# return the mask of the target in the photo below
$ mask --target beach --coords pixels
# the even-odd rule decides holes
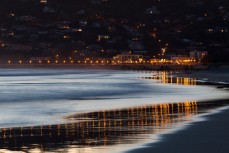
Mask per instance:
[[[159,153],[194,153],[192,152],[199,153],[225,153],[229,152],[229,133],[227,129],[229,128],[229,119],[228,121],[229,113],[229,107],[225,108],[225,109],[210,115],[207,115],[202,118],[206,119],[203,121],[197,122],[190,125],[184,129],[172,134],[166,134],[161,137],[161,141],[157,143],[149,144],[145,145],[143,148],[129,151],[128,153],[150,153],[154,152]]]
[[[229,36],[229,0],[68,0],[0,0],[0,134],[0,153],[229,153]]]
[[[193,151],[192,147],[198,152],[204,152],[209,141],[211,152],[220,147],[223,152],[227,152],[228,147],[224,147],[228,138],[228,134],[227,130],[228,124],[227,118],[228,114],[228,93],[227,88],[222,88],[218,89],[217,86],[213,85],[199,83],[198,78],[193,77],[175,77],[179,74],[173,72],[105,70],[89,70],[82,69],[78,70],[73,68],[66,69],[20,68],[21,69],[3,69],[0,74],[2,81],[0,81],[2,91],[0,99],[1,104],[0,137],[0,152],[9,152],[13,151],[30,152],[77,152],[86,153],[91,152],[95,153],[108,152],[113,153],[134,152],[173,152],[189,152],[185,150]],[[218,78],[219,83],[222,78]]]
[[[202,117],[203,120],[198,122],[193,123],[182,130],[179,131],[172,134],[166,134],[161,137],[161,141],[157,143],[147,144],[143,148],[129,151],[128,153],[142,153],[140,152],[149,153],[153,152],[162,153],[194,153],[192,152],[199,153],[207,152],[210,153],[224,153],[229,152],[229,133],[227,130],[229,127],[229,107],[224,107],[223,109],[217,110],[203,116]],[[192,72],[191,74],[179,73],[179,76],[184,77],[194,77],[203,82],[214,83],[218,86],[220,85],[224,86],[228,88],[229,78],[229,66],[213,66],[205,70]]]

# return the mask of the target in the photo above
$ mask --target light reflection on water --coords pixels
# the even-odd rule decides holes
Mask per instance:
[[[173,77],[173,75],[171,75],[175,72],[169,72],[165,71],[159,72],[153,71],[155,72],[148,73],[151,75],[146,77],[142,77],[139,79],[155,80],[156,80],[160,83],[165,84],[175,84],[187,86],[195,86],[199,83],[197,83],[197,79],[195,78],[189,78],[177,77]]]
[[[32,127],[10,128],[1,129],[0,136],[0,148],[8,150],[31,152],[35,149],[46,152],[69,152],[66,150],[73,149],[78,152],[85,152],[85,148],[91,149],[95,152],[100,152],[103,148],[112,149],[114,145],[139,143],[138,142],[148,138],[148,135],[156,135],[161,133],[166,130],[176,127],[178,127],[186,122],[192,121],[192,117],[198,114],[206,112],[209,110],[226,105],[226,101],[222,102],[209,102],[203,103],[191,102],[187,102],[171,104],[150,105],[125,109],[121,109],[95,112],[80,114],[69,116],[67,118],[75,121],[74,123],[57,125],[39,126]]]
[[[155,142],[158,135],[167,130],[176,128],[188,122],[192,122],[194,116],[222,106],[228,105],[228,101],[214,102],[203,102],[199,103],[195,101],[185,101],[187,102],[175,103],[166,103],[158,104],[146,105],[135,107],[131,107],[124,109],[111,109],[99,111],[92,111],[88,113],[84,113],[67,116],[66,119],[69,120],[68,124],[64,124],[41,126],[37,126],[13,128],[8,128],[0,129],[0,152],[14,151],[33,152],[78,152],[82,153],[109,152],[115,152],[115,148],[121,151],[125,148],[123,145],[127,146],[141,142],[149,139],[149,136],[155,135]],[[139,78],[146,80],[153,80],[163,84],[174,84],[188,86],[196,86],[198,83],[195,78],[180,78],[172,77],[171,73],[167,72],[141,72],[143,77]],[[58,81],[65,83],[78,83],[82,81],[82,77],[78,80],[74,79],[75,75],[70,74],[71,79],[69,80],[64,76],[62,82],[58,77]],[[128,79],[120,82],[120,80],[123,80],[123,75],[119,80],[119,74],[114,74],[112,82],[113,84],[120,83],[120,90]],[[95,77],[93,73],[93,77],[84,81],[92,83],[98,83],[102,80],[104,81],[106,77]],[[134,88],[133,84],[135,80],[131,80],[128,88]],[[110,80],[106,80],[108,87],[112,86]],[[139,83],[138,87],[145,88]],[[81,91],[78,87],[76,91]],[[120,102],[118,98],[116,103]],[[99,80],[95,81],[94,77]],[[66,85],[69,89],[71,86]],[[128,74],[126,78],[130,78]],[[131,102],[131,98],[127,100]],[[98,87],[93,85],[93,88]],[[144,98],[140,99],[138,100],[144,100]],[[63,97],[64,100],[67,97]]]

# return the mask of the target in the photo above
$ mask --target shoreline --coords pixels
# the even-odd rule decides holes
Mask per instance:
[[[81,148],[91,148],[94,152],[99,153],[102,149],[107,150],[104,152],[110,152],[114,153],[127,151],[129,153],[137,153],[146,152],[145,149],[151,151],[151,147],[143,148],[145,145],[152,146],[162,143],[167,140],[167,132],[169,136],[174,135],[174,130],[180,132],[190,128],[189,124],[193,125],[201,123],[199,119],[202,121],[202,115],[205,119],[206,113],[210,114],[214,111],[224,107],[228,107],[228,100],[223,100],[219,103],[218,101],[214,101],[196,104],[195,102],[189,103],[189,105],[185,105],[185,103],[173,104],[168,105],[166,104],[162,107],[159,105],[152,105],[141,107],[141,106],[129,109],[121,109],[80,114],[71,117],[80,122],[64,124],[41,126],[24,127],[14,128],[7,128],[0,130],[0,139],[4,140],[0,143],[0,152],[5,150],[1,150],[2,149],[11,150],[15,149],[19,151],[22,146],[30,150],[35,146],[32,144],[40,144],[44,150],[40,150],[43,152],[50,151],[57,151],[66,145],[74,148],[77,144],[80,148],[75,148],[75,152],[84,152]],[[150,135],[154,135],[154,139],[151,142]],[[140,149],[130,150],[132,147],[137,148],[141,147]],[[155,114],[156,110],[161,113]],[[19,142],[14,144],[15,139]],[[50,149],[50,144],[55,144],[51,147]],[[166,107],[172,108],[174,109],[167,109]],[[37,150],[40,148],[37,145]],[[168,149],[166,152],[170,152]],[[194,119],[197,117],[198,120]],[[118,117],[118,121],[116,121]]]
[[[161,71],[172,70],[185,70],[188,65],[169,65],[161,64],[155,65],[147,64],[129,65],[131,64],[115,65],[97,65],[79,64],[0,64],[0,68],[7,69],[13,69],[34,68],[51,68],[70,69],[99,69],[118,70],[157,70]],[[195,65],[191,65],[193,71],[194,70],[204,70],[208,68],[208,66],[206,65],[199,64]]]
[[[190,136],[192,136],[196,134],[195,131],[193,133],[192,126],[197,125],[199,126],[199,123],[203,123],[201,122],[195,122],[195,120],[194,119],[194,123],[190,125],[183,129],[183,128],[175,133],[169,134],[162,135],[162,141],[157,143],[147,144],[151,147],[147,148],[143,148],[135,150],[132,150],[127,153],[135,153],[142,152],[147,153],[147,150],[149,153],[154,151],[151,149],[156,145],[161,145],[161,143],[165,143],[166,142],[170,144],[170,141],[174,142],[173,141],[175,140],[171,140],[170,139],[171,136],[171,139],[175,139],[173,138],[175,137],[178,144],[173,145],[177,148],[182,149],[186,149],[188,148],[184,148],[185,144],[182,144],[186,141],[186,137],[183,138],[183,139],[179,137],[176,137],[177,133],[178,135],[182,135],[179,133],[182,133],[184,131],[189,130],[190,134],[191,133]],[[198,143],[193,143],[195,142],[196,142],[195,138],[190,139],[194,142],[189,142],[189,147],[192,147],[193,144],[196,146],[199,146]],[[205,137],[208,133],[209,135],[209,131],[212,130],[214,131],[214,126],[212,129],[212,127],[208,129],[208,126],[210,125],[206,125],[208,130],[205,135]],[[186,152],[186,150],[182,151],[181,150],[177,150],[173,153],[177,152],[176,153],[180,151],[181,153]],[[164,151],[167,152],[173,152],[171,151],[173,148],[170,150],[168,149]],[[214,125],[212,122],[207,120],[208,121],[204,121],[204,122],[213,124]],[[205,129],[203,130],[202,128],[202,131],[199,131],[201,134],[204,133]],[[213,116],[216,114],[212,114],[207,116],[211,116]],[[111,134],[109,132],[105,134],[107,135]],[[159,151],[161,151],[162,150],[158,150],[159,153],[164,153]],[[227,120],[224,116],[224,122],[226,122],[225,119]],[[220,129],[220,132],[224,131],[222,130],[224,129]],[[199,152],[205,152],[204,150],[203,150]],[[85,67],[82,67],[80,68],[85,69]],[[62,68],[66,67],[65,66],[61,67]],[[51,128],[53,128],[52,126],[51,124]],[[71,126],[71,124],[68,125]],[[65,127],[64,124],[63,127]],[[49,128],[48,126],[47,130]],[[190,132],[190,129],[192,131]],[[191,152],[193,152],[192,149]],[[198,153],[198,151],[196,151],[197,153]],[[229,109],[228,112],[229,114]],[[78,125],[77,123],[76,126]],[[55,132],[57,131],[56,129]],[[164,148],[163,146],[162,149]],[[31,68],[33,68],[32,66]],[[139,110],[138,108],[137,110]],[[82,121],[84,121],[83,119]],[[148,122],[147,120],[146,122]],[[35,126],[34,128],[36,128]],[[168,139],[167,136],[168,135]],[[149,140],[148,142],[150,142]],[[124,142],[123,144],[125,144]],[[48,130],[47,131],[48,133]]]
[[[140,148],[127,151],[124,153],[150,153],[154,152],[161,153],[193,153],[193,152],[197,153],[201,153],[205,152],[210,153],[217,153],[215,152],[222,153],[229,152],[229,132],[226,130],[229,129],[229,123],[228,119],[229,113],[229,106],[225,106],[223,110],[218,110],[205,114],[200,117],[204,120],[199,121],[195,121],[183,128],[173,133],[163,134],[158,142],[150,143],[144,145]],[[195,71],[190,74],[178,73],[178,77],[183,77],[196,78],[201,82],[208,84],[208,83],[215,86],[221,85],[217,87],[228,88],[229,80],[229,68],[226,64],[226,66],[214,66],[204,70],[200,71]]]
[[[212,65],[205,69],[198,71],[193,71],[190,73],[177,73],[179,76],[184,77],[188,77],[197,78],[198,80],[202,80],[208,82],[212,82],[229,84],[229,65]]]
[[[205,152],[210,153],[224,153],[229,152],[229,133],[227,130],[229,127],[229,122],[227,117],[229,116],[229,106],[217,112],[213,112],[209,114],[200,117],[205,120],[197,121],[174,133],[167,134],[163,134],[159,142],[153,143],[149,143],[145,145],[140,148],[128,151],[125,153],[150,153],[154,152],[161,153],[193,153],[193,152],[197,153],[201,153]]]

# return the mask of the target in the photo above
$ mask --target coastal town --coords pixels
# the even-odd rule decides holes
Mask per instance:
[[[120,2],[120,0],[80,0],[77,2],[70,0],[67,4],[62,0],[9,0],[13,3],[6,3],[2,0],[0,4],[4,9],[0,10],[1,15],[0,20],[2,24],[0,26],[0,64],[79,64],[102,65],[118,65],[129,64],[133,65],[144,64],[164,64],[189,65],[211,63],[223,62],[228,62],[229,48],[228,38],[229,34],[229,7],[226,0],[213,1],[201,0],[187,0],[172,2],[168,0],[147,0],[138,5],[139,1],[133,2],[129,0]],[[116,5],[121,3],[122,6]]]
[[[0,153],[229,153],[229,119],[229,57],[229,0],[0,0]]]

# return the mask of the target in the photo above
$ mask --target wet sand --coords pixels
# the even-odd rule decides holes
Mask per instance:
[[[158,136],[171,129],[192,123],[194,117],[222,107],[228,106],[228,100],[224,101],[201,102],[202,103],[193,102],[189,102],[169,104],[165,104],[142,106],[124,109],[111,110],[79,114],[67,117],[75,122],[72,123],[56,125],[38,126],[0,129],[0,152],[18,151],[27,152],[67,152],[72,149],[76,152],[87,153],[89,152],[85,150],[90,150],[95,153],[107,152],[111,153],[122,152],[145,142],[158,141]],[[174,150],[176,153],[180,151],[184,153],[183,149],[187,149],[200,146],[209,145],[205,140],[212,139],[211,146],[219,145],[216,143],[223,144],[221,140],[227,140],[227,136],[223,139],[221,134],[217,133],[209,136],[209,132],[214,134],[215,130],[221,132],[228,128],[229,123],[226,127],[221,126],[223,120],[218,120],[219,117],[216,116],[216,121],[210,122],[213,127],[206,130],[204,126],[198,123],[198,127],[190,132],[183,134],[182,133],[174,140],[172,139],[175,134],[165,135],[163,143],[149,144],[155,147],[155,145],[159,148],[151,148],[153,147],[138,150],[130,151],[130,153],[147,152],[153,152],[152,149],[165,149],[162,144],[166,143],[178,150]],[[155,138],[151,141],[149,135],[155,136]],[[165,152],[172,152],[169,150],[165,150]],[[229,111],[225,114],[229,116]],[[198,131],[203,128],[204,130]],[[205,152],[202,149],[201,152]],[[224,121],[226,124],[227,120]]]
[[[144,147],[139,149],[129,151],[126,153],[153,153],[151,152],[160,153],[206,153],[225,153],[229,152],[229,107],[226,107],[225,109],[219,112],[215,112],[209,115],[204,116],[205,121],[196,122],[184,129],[172,134],[166,134],[161,137],[161,141],[145,145]],[[218,83],[229,84],[229,66],[221,66],[217,67],[215,66],[203,71],[195,71],[190,74],[179,74],[179,76],[186,77],[197,78],[202,81]]]
[[[167,134],[162,136],[161,142],[156,143],[147,145],[147,148],[143,148],[129,151],[128,153],[153,153],[151,152],[160,153],[217,153],[228,153],[229,151],[229,118],[228,120],[229,114],[229,109],[227,106],[227,109],[217,113],[206,116],[205,117],[207,120],[195,123],[194,124],[187,127],[187,128],[177,132],[173,134]]]

